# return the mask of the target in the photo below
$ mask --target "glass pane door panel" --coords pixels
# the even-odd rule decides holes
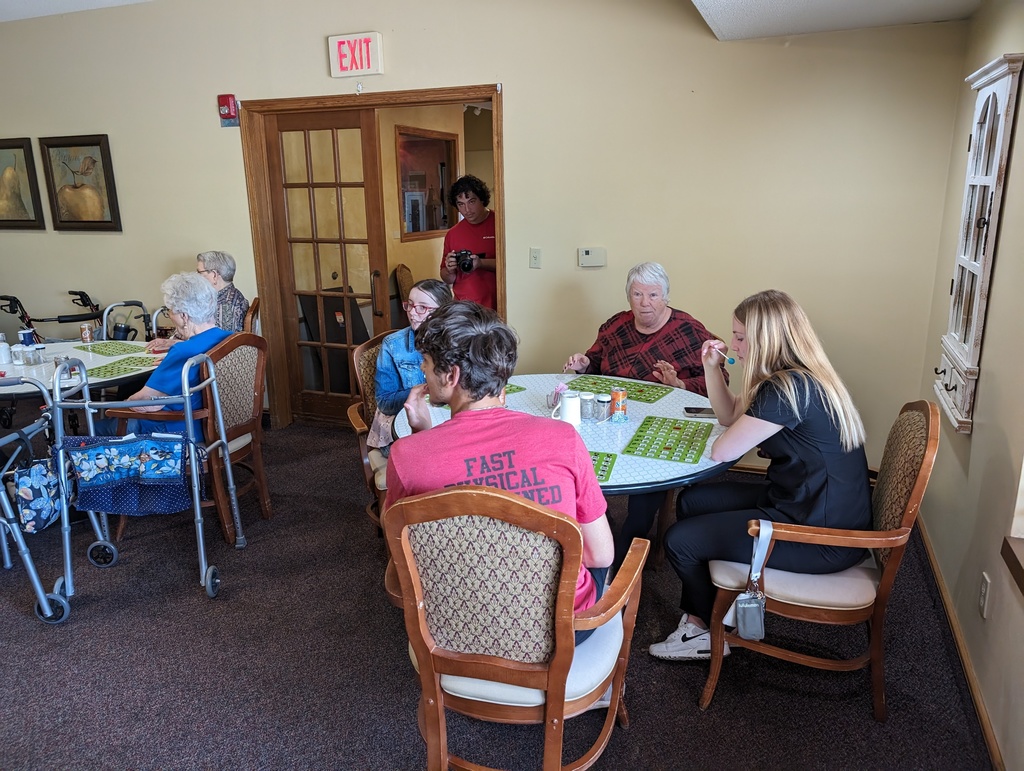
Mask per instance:
[[[309,194],[307,188],[290,188],[285,190],[286,213],[288,221],[288,238],[312,238],[311,217],[309,207]]]
[[[342,188],[343,231],[345,239],[367,239],[367,229],[365,199],[365,193],[363,188]]]
[[[316,224],[316,237],[322,239],[340,239],[340,234],[337,188],[313,188],[313,195]]]
[[[362,151],[361,144],[361,131],[357,129],[338,129],[337,134],[337,143],[340,172],[340,181],[344,183],[363,183]]]
[[[306,243],[293,243],[291,248],[294,282],[296,291],[315,292],[317,288],[316,281],[316,271],[314,254],[312,244]]]
[[[281,132],[281,145],[284,179],[285,183],[303,183],[308,181],[304,137],[304,131]]]
[[[357,294],[370,295],[370,271],[368,246],[364,244],[347,244],[345,250],[347,261],[349,282],[352,287],[352,291]]]
[[[337,244],[321,243],[319,247],[321,288],[326,291],[333,290],[343,291],[343,273],[341,251],[341,246]]]
[[[333,139],[331,130],[309,131],[310,152],[313,183],[336,183],[334,147]]]
[[[323,376],[320,349],[310,346],[299,346],[302,375],[303,390],[312,391],[323,391]]]
[[[350,383],[350,369],[348,365],[349,349],[329,348],[325,350],[328,364],[329,392],[336,394],[344,394],[355,393],[357,389],[354,383]]]

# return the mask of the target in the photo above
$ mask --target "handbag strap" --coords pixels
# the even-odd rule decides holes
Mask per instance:
[[[19,441],[24,447],[24,451],[16,445],[9,445],[15,448],[11,453],[6,463],[3,465],[2,472],[5,473],[11,470],[29,466],[34,460],[34,455],[29,438],[25,432],[20,429],[15,429]],[[19,459],[19,453],[24,455]]]
[[[773,526],[771,521],[763,519],[759,521],[759,534],[753,546],[753,552],[748,582],[748,586],[757,587],[767,557],[768,547],[772,538]]]

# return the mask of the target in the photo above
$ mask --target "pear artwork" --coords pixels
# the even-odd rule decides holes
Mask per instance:
[[[19,175],[13,166],[6,166],[0,174],[0,220],[31,220],[32,216],[27,209],[21,194],[21,188]]]
[[[61,162],[74,176],[74,184],[61,186],[56,193],[59,218],[68,221],[104,221],[108,218],[105,213],[105,208],[102,194],[95,186],[82,182],[78,182],[78,176],[87,177],[93,175],[97,161],[91,156],[86,156],[82,159],[78,172],[73,169],[65,162]]]

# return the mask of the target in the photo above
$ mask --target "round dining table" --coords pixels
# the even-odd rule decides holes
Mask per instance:
[[[620,382],[627,390],[627,420],[623,422],[583,420],[577,429],[591,454],[602,490],[607,496],[675,489],[718,475],[730,467],[733,462],[715,462],[710,457],[711,444],[725,429],[712,417],[689,416],[683,411],[687,407],[707,407],[711,404],[706,397],[685,390],[622,378],[599,378],[605,386]],[[636,453],[634,439],[648,416],[653,418],[678,419],[711,425],[701,453],[691,462],[664,459]],[[506,395],[506,408],[539,416],[551,417],[552,409],[548,407],[548,398],[561,383],[575,389],[573,381],[586,377],[570,373],[514,375],[510,380]],[[396,416],[393,429],[396,437],[407,436],[411,431],[403,409]],[[450,418],[449,408],[430,406],[433,426]],[[647,398],[658,397],[653,402],[628,398],[631,384],[636,392],[642,390]]]
[[[135,382],[141,387],[146,377],[161,362],[163,354],[146,354],[145,344],[126,341],[100,341],[89,343],[74,340],[47,344],[41,349],[42,363],[37,365],[0,364],[0,378],[31,378],[46,384],[52,394],[52,382],[55,369],[54,357],[64,356],[81,361],[88,375],[90,389],[100,390]],[[38,389],[30,384],[17,382],[9,385],[0,385],[0,425],[7,429],[11,426],[16,403],[21,398],[40,396]],[[72,386],[78,380],[67,379],[62,385]]]

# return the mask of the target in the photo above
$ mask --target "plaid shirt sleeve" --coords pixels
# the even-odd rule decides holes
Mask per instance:
[[[668,322],[653,335],[643,335],[636,330],[632,311],[625,311],[614,316],[601,326],[596,342],[586,353],[591,361],[586,373],[622,377],[659,382],[653,373],[655,361],[664,360],[673,364],[686,389],[707,396],[703,365],[700,354],[703,341],[716,338],[700,322],[685,312],[673,309]]]

